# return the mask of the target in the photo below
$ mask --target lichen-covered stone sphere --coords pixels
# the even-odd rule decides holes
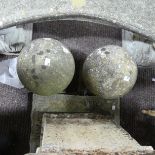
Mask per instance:
[[[48,38],[40,38],[42,39],[37,39],[32,41],[31,44],[23,49],[18,58],[17,67],[17,71],[19,78],[24,86],[29,90],[36,94],[44,96],[48,96],[54,94],[62,92],[69,84],[71,81],[73,77],[75,69],[75,63],[72,55],[70,52],[63,44],[56,40]]]
[[[111,99],[120,97],[124,95],[130,91],[134,85],[136,81],[137,77],[137,65],[133,62],[132,58],[128,55],[127,51],[121,47],[112,45],[108,45],[108,46],[103,47],[96,50],[87,57],[83,66],[83,78],[86,86],[93,94],[101,96],[107,99]]]

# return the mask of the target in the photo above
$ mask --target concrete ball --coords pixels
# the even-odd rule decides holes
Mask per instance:
[[[112,99],[120,97],[124,95],[130,91],[134,85],[136,81],[137,77],[137,66],[132,59],[128,54],[126,50],[121,47],[113,45],[109,45],[104,47],[103,47],[96,50],[88,56],[84,63],[83,68],[83,78],[86,86],[93,94],[101,96],[104,98],[108,99]]]
[[[62,92],[70,83],[73,77],[75,69],[75,63],[72,55],[68,49],[60,42],[56,40],[49,38],[43,38],[39,39],[33,40],[29,46],[24,47],[18,58],[17,67],[17,71],[19,78],[24,86],[30,91],[31,91],[36,94],[44,96],[48,96],[54,94]]]

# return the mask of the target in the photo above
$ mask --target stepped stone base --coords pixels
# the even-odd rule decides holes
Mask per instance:
[[[51,153],[51,155],[55,154],[60,155],[98,155],[117,155],[115,154],[124,155],[131,155],[150,154],[154,153],[152,147],[145,147],[141,146],[124,130],[119,126],[115,125],[110,117],[106,117],[102,115],[84,114],[43,114],[42,129],[41,147],[38,149],[37,153],[45,153],[45,155]]]

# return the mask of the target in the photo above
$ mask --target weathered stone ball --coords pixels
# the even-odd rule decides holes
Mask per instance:
[[[54,94],[62,92],[70,83],[73,77],[75,69],[75,64],[74,59],[71,53],[70,52],[63,44],[56,40],[48,38],[40,38],[42,39],[37,39],[32,41],[30,45],[26,47],[24,47],[18,58],[17,65],[17,71],[19,78],[24,86],[30,91],[31,91],[36,94],[44,96],[48,96]]]
[[[88,56],[84,63],[83,68],[83,76],[84,82],[86,86],[93,94],[101,96],[104,98],[108,99],[112,99],[120,97],[124,95],[130,91],[134,85],[136,81],[137,77],[137,65],[133,62],[132,58],[128,55],[127,51],[121,47],[112,45],[108,45],[108,46],[103,47],[96,50]]]

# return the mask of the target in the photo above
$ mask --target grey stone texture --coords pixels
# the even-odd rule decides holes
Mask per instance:
[[[125,130],[113,123],[111,118],[101,115],[88,114],[84,114],[78,113],[80,114],[44,114],[42,122],[42,131],[41,146],[38,153],[54,153],[67,155],[71,154],[76,155],[114,155],[118,154],[123,155],[129,154],[137,155],[149,153],[153,153],[152,147],[146,146],[140,146]]]
[[[71,113],[100,113],[105,115],[106,116],[114,116],[114,122],[118,122],[116,123],[119,124],[119,99],[113,100],[104,100],[103,98],[96,96],[84,96],[72,95],[60,94],[56,94],[58,95],[47,96],[49,97],[45,96],[33,95],[32,111],[31,116],[31,129],[30,144],[30,148],[31,152],[35,152],[38,146],[39,148],[40,144],[40,137],[41,129],[42,117],[44,113]]]
[[[134,85],[136,81],[137,77],[137,67],[136,65],[126,51],[121,47],[112,45],[108,45],[94,51],[93,53],[88,56],[83,66],[83,78],[86,86],[90,91],[96,95],[102,96],[103,97],[107,99],[116,98],[122,96],[130,91],[131,89]]]
[[[18,24],[29,22],[34,22],[44,20],[66,19],[87,20],[100,23],[110,23],[113,25],[139,33],[155,41],[155,15],[154,17],[155,0],[137,0],[133,1],[125,0],[96,0],[83,0],[82,6],[79,1],[76,5],[75,0],[18,0],[0,0],[0,29],[4,28]]]
[[[74,74],[75,66],[74,60],[72,55],[68,49],[62,44],[58,41],[53,39],[46,38],[42,38],[42,39],[33,40],[30,45],[25,47],[20,54],[18,58],[17,68],[17,72],[20,79],[24,86],[29,90],[36,94],[42,95],[43,96],[47,96],[61,92],[68,86],[72,79]]]

